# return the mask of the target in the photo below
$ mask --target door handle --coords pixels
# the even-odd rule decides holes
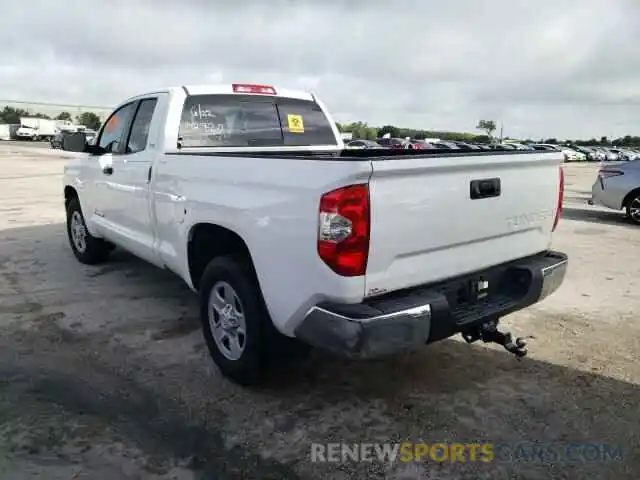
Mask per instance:
[[[108,175],[114,174],[113,173],[113,166],[111,165],[105,165],[102,170],[103,174]]]
[[[470,182],[470,199],[481,199],[501,196],[501,183],[500,178],[489,178],[491,179],[474,180]]]

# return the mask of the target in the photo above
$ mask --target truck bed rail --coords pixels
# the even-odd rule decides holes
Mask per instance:
[[[551,151],[498,149],[494,150],[465,150],[444,148],[440,149],[426,149],[422,150],[408,149],[397,150],[391,149],[345,149],[334,151],[316,151],[312,150],[306,151],[276,150],[230,151],[216,147],[209,150],[189,151],[182,150],[173,152],[164,152],[169,155],[192,156],[259,157],[306,159],[337,159],[345,161],[358,161],[376,159],[381,160],[395,158],[416,158],[489,156],[512,155],[551,154],[559,154],[560,152]]]

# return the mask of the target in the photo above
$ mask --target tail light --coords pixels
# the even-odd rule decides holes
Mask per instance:
[[[559,167],[559,185],[558,194],[557,205],[552,231],[555,231],[562,213],[563,206],[564,190],[564,171],[562,167]]]
[[[602,178],[606,178],[624,175],[624,172],[619,170],[609,169],[603,168],[598,171],[598,176]]]
[[[263,85],[245,84],[233,84],[232,86],[233,92],[238,93],[262,94],[271,95],[276,95],[275,87]]]
[[[319,209],[318,251],[320,258],[338,275],[349,277],[365,275],[369,249],[370,219],[369,190],[367,184],[359,184],[344,187],[327,193],[321,197]]]

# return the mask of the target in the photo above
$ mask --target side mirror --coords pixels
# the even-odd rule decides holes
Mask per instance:
[[[71,134],[64,135],[62,141],[62,148],[64,151],[79,152],[85,152],[87,144],[85,138],[84,134],[80,133],[69,133]]]

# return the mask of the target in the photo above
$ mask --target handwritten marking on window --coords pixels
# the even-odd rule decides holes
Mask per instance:
[[[182,128],[188,130],[202,131],[202,132],[207,134],[222,135],[225,133],[225,124],[217,124],[209,122],[195,122],[183,122]]]
[[[216,116],[211,110],[206,108],[199,104],[190,107],[190,113],[192,118],[215,118]]]

